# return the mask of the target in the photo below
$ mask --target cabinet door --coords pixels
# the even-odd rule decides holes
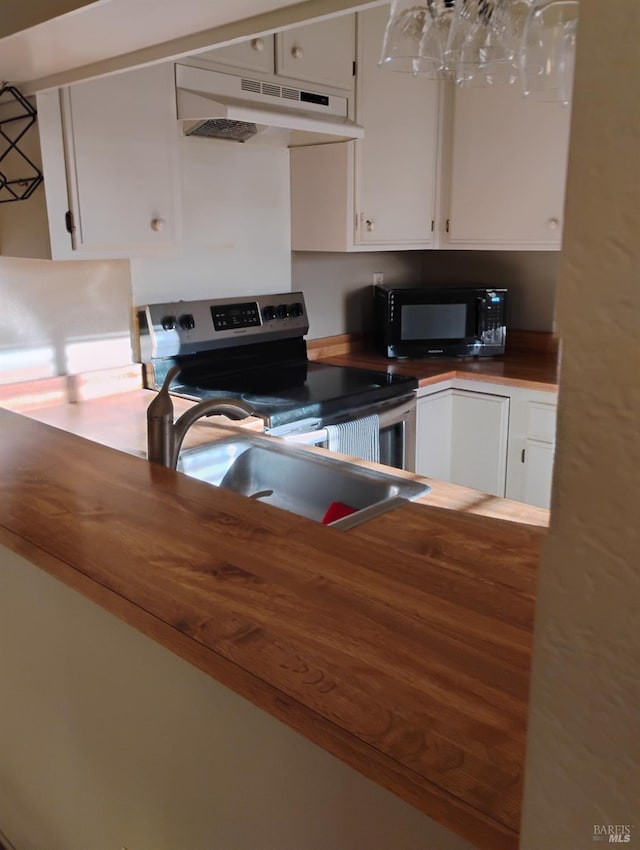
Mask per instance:
[[[446,481],[450,480],[451,470],[452,422],[452,390],[447,389],[419,399],[417,403],[416,464],[416,472],[421,475]]]
[[[453,405],[451,449],[451,481],[501,497],[505,495],[506,460],[509,417],[509,397],[459,390],[452,390]]]
[[[450,155],[450,171],[447,242],[450,247],[559,249],[561,243],[570,116],[570,111],[558,104],[535,102],[523,97],[517,85],[480,88],[457,88],[453,96],[453,124]]]
[[[254,38],[234,45],[214,49],[196,54],[193,58],[200,60],[204,60],[242,70],[271,74],[274,69],[274,39],[272,35]]]
[[[389,8],[384,6],[371,9],[358,15],[358,39],[357,120],[365,127],[365,138],[356,143],[356,193],[357,214],[355,244],[379,247],[387,246],[430,247],[433,241],[433,234],[439,93],[439,86],[437,82],[379,68],[378,61]]]
[[[525,447],[523,456],[524,464],[523,501],[530,504],[545,508],[550,508],[554,455],[555,447],[553,443],[548,443],[528,438],[525,442]]]
[[[278,33],[276,37],[276,74],[297,80],[351,90],[353,86],[355,51],[355,15],[352,14],[326,20]]]
[[[555,450],[555,441],[557,408],[556,404],[534,401],[530,400],[527,405],[527,432],[521,457],[523,465],[522,498],[525,502],[545,508],[550,508],[553,465]]]
[[[165,249],[174,245],[176,240],[178,126],[176,116],[172,65],[158,65],[75,85],[67,90],[63,105],[69,198],[74,221],[73,249],[82,255],[127,256]]]

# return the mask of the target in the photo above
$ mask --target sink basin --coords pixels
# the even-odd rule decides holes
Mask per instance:
[[[319,522],[323,520],[330,505],[337,502],[352,508],[355,512],[326,524],[343,529],[350,528],[428,492],[431,488],[426,484],[404,478],[395,474],[368,469],[338,458],[317,454],[295,445],[270,438],[244,433],[181,452],[177,469],[188,475]]]

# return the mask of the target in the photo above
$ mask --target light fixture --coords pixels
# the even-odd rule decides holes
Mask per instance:
[[[579,0],[417,0],[393,0],[384,36],[379,65],[397,71],[435,78],[448,77],[460,85],[482,86],[520,83],[524,95],[533,99],[552,100],[568,105],[571,98],[577,31]]]

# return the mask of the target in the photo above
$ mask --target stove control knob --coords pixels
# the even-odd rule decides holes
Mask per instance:
[[[187,330],[192,330],[195,326],[195,322],[194,318],[192,314],[184,314],[179,317],[179,323],[181,329]]]
[[[276,318],[276,310],[274,306],[270,305],[263,308],[262,314],[264,321],[270,321]]]
[[[289,312],[290,316],[295,317],[299,317],[303,315],[303,305],[299,302],[295,302],[289,306]]]
[[[167,331],[175,330],[176,326],[176,320],[175,316],[167,315],[162,318],[161,323],[162,328]]]
[[[281,304],[276,307],[276,316],[281,319],[286,318],[289,314],[289,306],[285,304]]]

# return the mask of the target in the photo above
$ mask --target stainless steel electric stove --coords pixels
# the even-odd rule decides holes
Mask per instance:
[[[415,442],[415,401],[416,379],[388,373],[334,365],[308,360],[305,338],[309,325],[304,298],[301,292],[222,299],[170,302],[141,306],[137,311],[140,359],[144,366],[145,387],[159,390],[169,369],[177,364],[181,370],[169,388],[172,394],[195,400],[219,397],[242,399],[264,418],[267,431],[278,436],[310,434],[310,442],[323,443],[322,429],[327,425],[345,422],[375,413],[380,419],[380,452],[382,461],[392,466],[410,469],[414,466]]]

